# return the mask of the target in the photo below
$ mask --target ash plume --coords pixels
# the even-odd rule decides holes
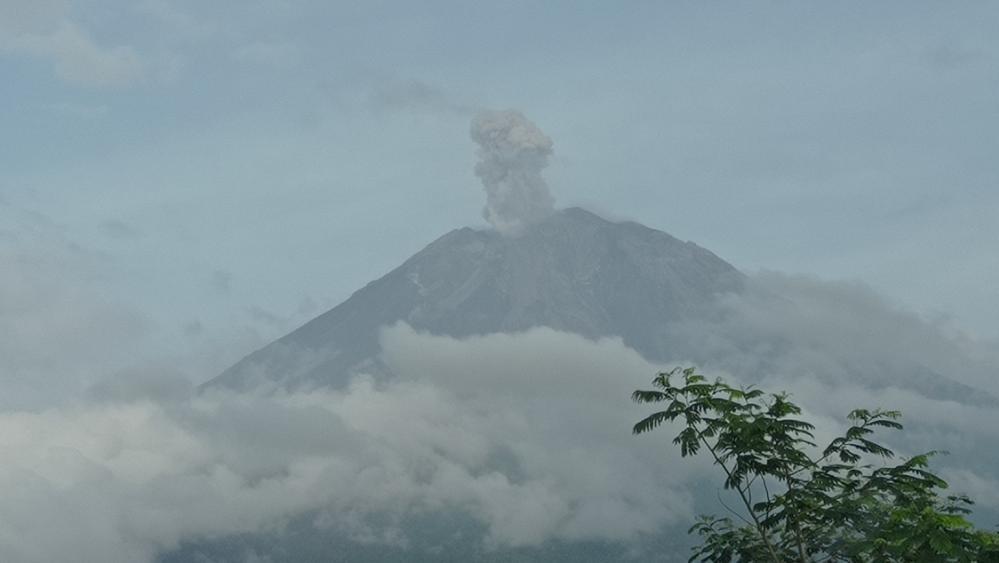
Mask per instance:
[[[548,160],[552,153],[552,140],[522,114],[513,110],[480,112],[473,120],[471,126],[471,137],[479,146],[478,153],[479,161],[475,167],[475,172],[482,182],[487,194],[487,203],[483,213],[486,220],[502,234],[515,235],[527,225],[545,218],[553,212],[554,201],[542,176],[542,171],[548,164]]]

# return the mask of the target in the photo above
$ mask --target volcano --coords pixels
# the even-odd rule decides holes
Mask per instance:
[[[419,330],[458,338],[500,332],[515,332],[542,326],[591,338],[618,337],[651,361],[664,361],[674,357],[669,326],[705,314],[718,295],[740,291],[746,279],[737,269],[703,247],[631,221],[612,222],[578,207],[558,211],[513,237],[493,230],[457,229],[439,238],[385,276],[366,285],[341,304],[280,339],[251,354],[206,385],[236,389],[268,387],[292,390],[322,386],[343,387],[357,371],[390,378],[391,374],[379,360],[379,329],[402,321]]]

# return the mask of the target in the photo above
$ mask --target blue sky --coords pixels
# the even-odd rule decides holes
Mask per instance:
[[[583,205],[613,218],[633,219],[701,244],[746,271],[769,269],[864,281],[901,305],[983,338],[999,338],[999,138],[999,6],[993,3],[847,2],[830,3],[558,2],[543,3],[243,1],[0,0],[0,244],[5,245],[0,287],[11,309],[28,288],[40,303],[93,301],[115,330],[82,313],[81,323],[105,334],[136,334],[120,365],[151,355],[200,358],[178,364],[193,380],[207,379],[234,359],[338,302],[449,229],[485,225],[468,124],[477,108],[520,109],[555,141],[547,177],[558,206]],[[42,333],[55,332],[30,310]]]

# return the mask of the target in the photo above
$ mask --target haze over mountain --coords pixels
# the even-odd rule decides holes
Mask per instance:
[[[917,389],[931,397],[971,404],[998,404],[991,394],[954,381],[915,353],[876,348],[859,341],[840,351],[845,342],[826,336],[795,345],[766,327],[737,327],[732,322],[743,314],[732,308],[733,301],[775,314],[783,310],[806,316],[812,313],[782,288],[750,289],[748,277],[705,248],[633,222],[611,222],[576,206],[556,212],[512,235],[493,230],[457,229],[439,238],[383,277],[366,285],[343,303],[248,356],[206,384],[205,388],[306,390],[324,386],[343,388],[357,373],[391,378],[392,370],[381,358],[380,333],[398,322],[431,334],[459,338],[496,333],[515,333],[539,326],[595,339],[617,337],[652,363],[689,362],[759,380],[775,372],[807,371],[811,376],[837,380],[845,378],[877,388]],[[823,363],[796,365],[805,348]],[[860,334],[870,329],[859,325],[850,329]]]
[[[708,456],[682,460],[669,428],[647,437],[629,431],[650,409],[629,399],[659,370],[695,364],[709,377],[791,394],[817,428],[818,444],[845,430],[851,408],[900,408],[906,431],[883,435],[901,459],[928,450],[948,450],[932,462],[956,493],[976,499],[975,522],[989,528],[999,521],[999,263],[994,257],[999,231],[999,112],[991,111],[999,88],[999,5],[822,4],[614,3],[412,3],[0,0],[0,72],[4,86],[0,199],[0,563],[570,562],[687,561],[688,529],[699,513],[724,514],[731,503]]]
[[[553,152],[553,141],[519,111],[481,111],[471,122],[470,137],[478,146],[475,170],[487,195],[483,216],[494,228],[485,230],[461,228],[442,236],[383,277],[366,285],[343,303],[243,359],[207,384],[206,388],[306,390],[326,386],[342,389],[356,373],[390,378],[392,370],[381,358],[380,332],[400,322],[416,330],[459,339],[477,335],[519,332],[541,326],[593,339],[615,337],[653,363],[691,361],[757,381],[775,373],[803,372],[829,381],[846,379],[877,388],[917,389],[933,397],[975,404],[997,404],[995,397],[946,377],[930,362],[905,350],[880,349],[855,336],[868,329],[850,325],[846,339],[825,334],[797,343],[770,328],[739,326],[747,306],[772,314],[817,316],[787,292],[795,287],[747,290],[748,278],[709,250],[631,221],[613,222],[577,207],[557,211],[543,174]],[[806,355],[823,361],[801,361]]]
[[[351,442],[329,446],[329,454],[359,464],[352,481],[333,481],[330,501],[311,504],[275,531],[192,539],[160,556],[159,563],[239,560],[248,552],[282,560],[382,561],[636,561],[656,552],[662,560],[685,560],[688,541],[678,523],[695,511],[715,509],[715,491],[695,474],[685,474],[669,451],[643,452],[644,441],[627,439],[627,385],[670,363],[695,362],[709,373],[728,373],[744,384],[763,382],[768,388],[789,389],[824,416],[841,418],[839,411],[877,394],[880,401],[915,411],[942,412],[946,404],[992,421],[997,403],[990,393],[943,375],[960,374],[967,380],[989,381],[995,367],[978,361],[918,317],[892,307],[865,287],[770,274],[747,276],[705,248],[633,222],[613,222],[576,207],[550,213],[511,232],[462,228],[446,234],[333,309],[242,360],[207,385],[208,397],[228,397],[232,391],[291,398],[310,406],[331,404],[353,432]],[[994,452],[971,459],[964,455],[950,477],[963,488],[985,487],[999,458]],[[899,446],[915,451],[952,420],[923,415]],[[284,430],[309,436],[324,432],[311,424]],[[388,447],[384,453],[356,452],[358,442]],[[975,441],[997,445],[999,436],[986,429]],[[355,499],[345,492],[359,486],[370,490]],[[381,474],[396,463],[406,468],[399,474]],[[259,425],[262,433],[278,436],[271,423]],[[593,481],[577,482],[579,471],[596,475]],[[469,456],[469,442],[480,442]]]
[[[705,248],[632,221],[610,221],[577,206],[556,211],[541,173],[552,153],[552,141],[520,113],[485,112],[471,123],[480,161],[476,169],[488,196],[483,215],[492,229],[461,228],[449,232],[337,306],[240,361],[204,386],[208,399],[226,401],[232,392],[338,405],[334,410],[352,430],[352,444],[330,448],[329,455],[358,464],[357,473],[326,502],[308,505],[278,531],[192,540],[160,557],[161,563],[239,559],[248,551],[284,560],[403,561],[628,561],[656,552],[667,560],[684,560],[687,539],[675,524],[696,507],[714,505],[714,493],[694,475],[684,475],[668,457],[646,458],[639,442],[621,442],[626,394],[617,386],[674,363],[696,363],[708,373],[727,374],[744,384],[759,383],[805,395],[806,403],[826,415],[873,392],[919,409],[951,404],[992,419],[997,402],[990,393],[967,383],[990,382],[994,369],[920,318],[893,306],[861,284],[834,284],[776,274],[746,275]],[[991,454],[962,460],[965,473],[953,473],[964,486],[981,487],[999,457]],[[904,447],[919,449],[934,423],[919,422]],[[583,484],[576,477],[584,465],[600,476]],[[357,481],[372,492],[342,500]],[[376,454],[355,448],[368,441],[388,448]],[[380,473],[396,463],[407,469],[386,477]],[[399,415],[410,430],[402,433],[391,421]],[[574,458],[572,443],[584,443],[582,458]],[[372,456],[379,477],[368,483]],[[999,438],[988,433],[978,441],[999,444]],[[477,455],[466,452],[470,442],[478,442]],[[468,435],[451,436],[453,428],[467,429]],[[650,503],[645,494],[663,495]]]
[[[353,372],[386,373],[378,358],[380,329],[402,321],[416,329],[458,338],[500,332],[518,332],[534,327],[545,327],[593,338],[617,336],[652,362],[674,358],[668,326],[708,314],[719,295],[741,290],[745,277],[728,263],[702,247],[632,222],[610,222],[579,207],[557,212],[515,236],[505,236],[493,230],[458,229],[444,235],[385,276],[367,285],[340,305],[246,358],[209,384],[241,389],[267,384],[293,389],[320,385],[344,386]]]

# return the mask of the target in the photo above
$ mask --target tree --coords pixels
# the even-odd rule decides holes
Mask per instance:
[[[711,562],[911,562],[976,562],[999,561],[999,534],[975,529],[967,519],[973,501],[962,495],[940,496],[948,484],[928,469],[928,462],[937,452],[929,452],[892,464],[895,453],[871,439],[877,429],[901,430],[900,412],[857,409],[848,414],[850,429],[821,449],[814,443],[813,424],[796,418],[802,411],[785,393],[769,394],[755,388],[734,388],[720,379],[710,382],[691,367],[657,374],[652,383],[655,389],[634,391],[632,399],[640,403],[666,403],[666,409],[649,415],[633,427],[635,435],[651,431],[665,423],[679,421],[680,430],[673,440],[685,458],[706,451],[724,474],[724,487],[741,500],[741,512],[725,506],[738,520],[703,515],[689,531],[702,537],[701,545],[694,548],[690,561]]]

